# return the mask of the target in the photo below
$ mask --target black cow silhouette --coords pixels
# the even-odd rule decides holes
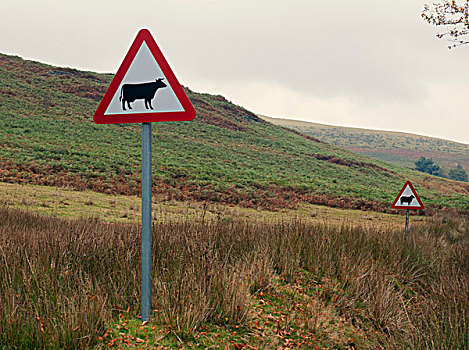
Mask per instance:
[[[152,82],[137,84],[124,84],[121,89],[121,94],[118,101],[122,101],[122,109],[126,111],[125,105],[126,101],[129,109],[132,109],[130,103],[138,99],[145,99],[145,109],[153,109],[151,101],[155,96],[156,92],[158,89],[167,87],[167,85],[163,82],[164,78],[160,78]]]
[[[413,196],[415,195],[412,195],[408,196],[401,196],[400,201],[401,206],[403,203],[407,203],[409,206],[415,197]]]

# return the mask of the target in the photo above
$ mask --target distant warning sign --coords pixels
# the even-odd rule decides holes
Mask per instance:
[[[195,118],[195,110],[149,31],[143,28],[137,35],[114,78],[111,83],[95,113],[93,119],[97,124],[136,123],[172,121],[189,121]]]
[[[395,209],[424,209],[424,206],[421,201],[414,188],[410,181],[407,181],[403,187],[400,191],[393,203],[391,207]]]

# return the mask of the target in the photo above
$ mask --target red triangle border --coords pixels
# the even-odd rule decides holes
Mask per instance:
[[[194,119],[196,115],[196,111],[184,91],[158,46],[148,29],[141,29],[138,33],[113,79],[110,85],[102,99],[93,117],[94,122],[98,124],[144,123],[149,122],[189,121]],[[110,114],[104,115],[111,101],[139,50],[144,41],[164,74],[168,82],[185,111],[169,112],[146,112],[131,114]]]
[[[391,208],[396,209],[424,209],[424,206],[422,202],[412,184],[410,181],[406,181],[406,182],[402,188],[394,201],[391,206]],[[415,198],[419,204],[419,206],[408,206],[396,205],[396,204],[407,186],[408,184],[415,197],[417,198]]]

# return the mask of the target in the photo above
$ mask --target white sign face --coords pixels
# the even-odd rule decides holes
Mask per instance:
[[[159,122],[192,121],[197,113],[151,34],[147,29],[141,29],[129,49],[122,63],[111,82],[100,103],[93,117],[93,121],[98,124],[146,123]]]
[[[397,203],[395,204],[406,206],[415,206],[419,205],[414,192],[411,190],[409,185],[407,185],[399,198]]]
[[[143,112],[150,113],[154,112],[158,113],[165,112],[179,112],[184,110],[173,90],[149,49],[144,41],[139,50],[112,99],[104,115],[125,114],[138,114]],[[141,97],[146,94],[151,97],[148,101]]]
[[[423,209],[424,207],[420,199],[412,185],[408,180],[404,186],[399,193],[392,205],[392,208],[399,209]]]

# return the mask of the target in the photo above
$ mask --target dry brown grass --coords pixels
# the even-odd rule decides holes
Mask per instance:
[[[79,219],[86,215],[96,217],[105,222],[138,224],[141,220],[141,198],[134,196],[125,196],[109,195],[88,191],[76,191],[68,189],[45,186],[6,183],[0,182],[0,202],[11,208],[21,209],[46,215],[52,215],[70,219]],[[296,210],[285,209],[274,211],[260,210],[261,208],[254,209],[210,203],[203,203],[195,201],[186,201],[164,200],[163,196],[154,195],[153,212],[154,218],[160,222],[197,220],[202,221],[223,220],[227,221],[244,218],[253,221],[283,221],[301,217],[313,223],[320,223],[325,222],[339,224],[344,222],[356,224],[387,227],[388,226],[396,226],[403,227],[404,219],[396,215],[374,212],[367,212],[307,204],[300,204]],[[411,219],[412,226],[425,220],[425,216],[419,216]]]
[[[273,279],[279,276],[288,284],[295,281],[299,271],[303,271],[322,284],[321,302],[310,300],[311,317],[306,317],[312,332],[326,322],[323,315],[334,311],[321,312],[317,306],[324,303],[362,330],[374,329],[379,335],[376,341],[384,348],[452,349],[469,347],[469,235],[467,218],[463,216],[434,217],[429,223],[414,227],[407,243],[401,233],[390,229],[308,222],[300,219],[255,222],[239,218],[214,220],[202,222],[196,220],[160,223],[153,226],[153,304],[155,321],[172,325],[178,335],[190,334],[205,323],[225,323],[245,324],[249,316],[249,305],[254,294],[269,287]],[[96,343],[106,324],[128,308],[137,314],[139,309],[140,269],[140,231],[137,225],[104,224],[95,219],[84,219],[71,221],[0,207],[0,347],[19,349],[44,348],[85,348]],[[337,288],[345,292],[338,295]]]

